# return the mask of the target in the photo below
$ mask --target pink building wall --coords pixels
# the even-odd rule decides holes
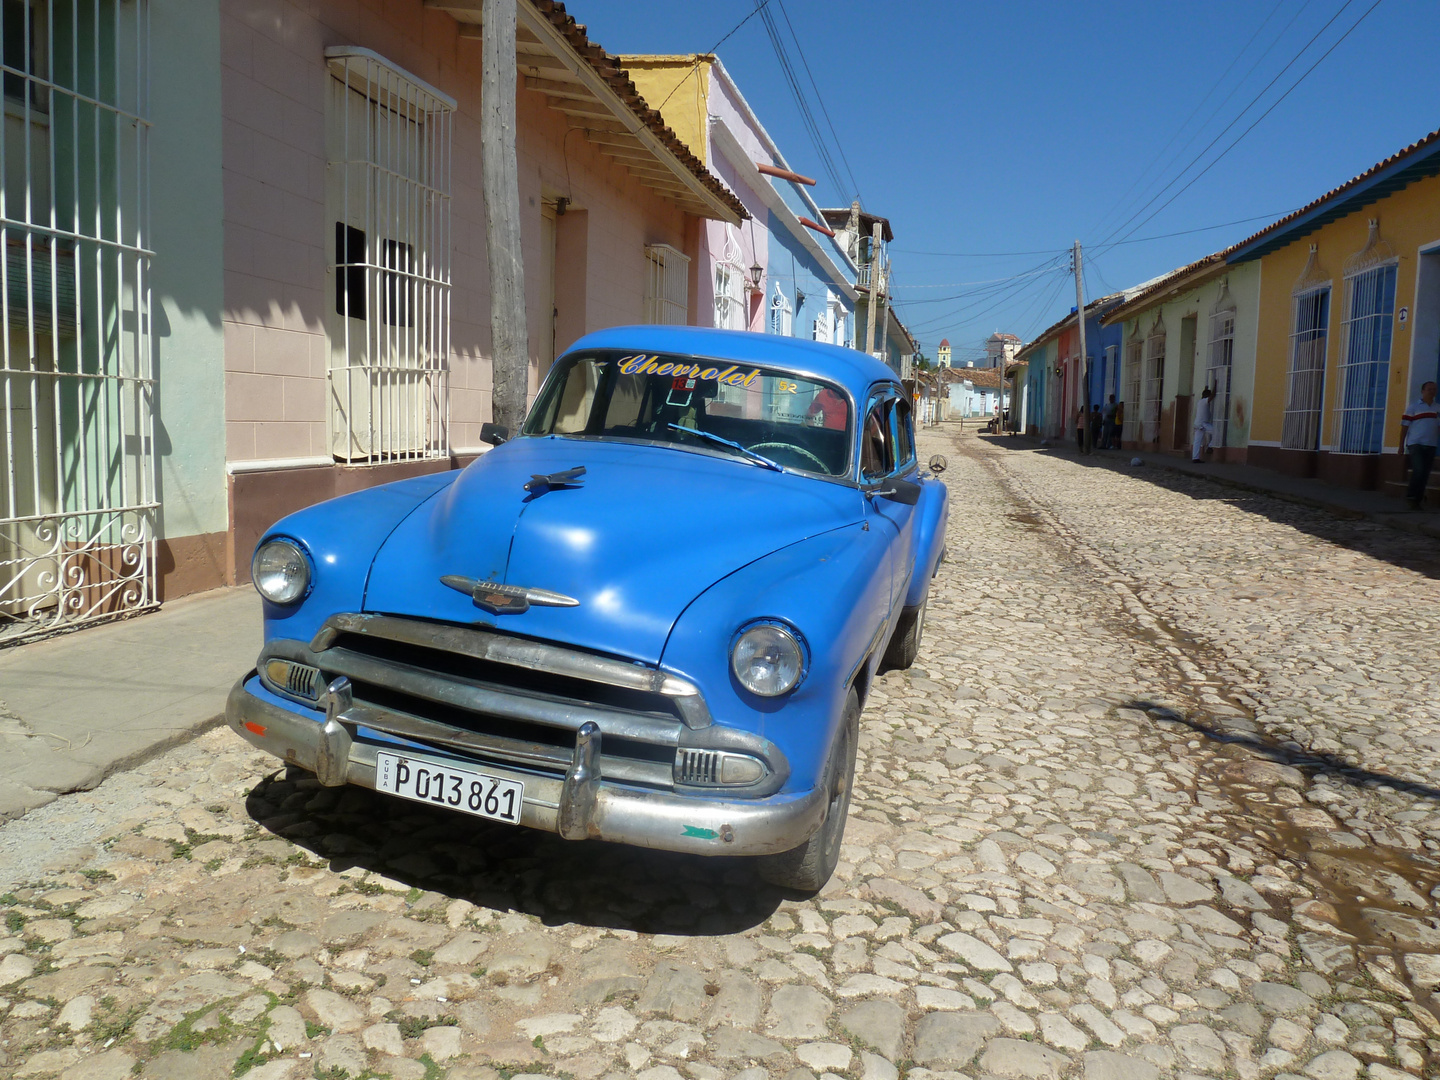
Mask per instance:
[[[227,461],[328,457],[325,309],[333,296],[325,267],[330,224],[325,205],[326,46],[362,45],[457,99],[453,136],[451,263],[450,446],[461,450],[478,446],[479,425],[490,418],[491,368],[487,265],[479,124],[480,41],[461,37],[454,19],[415,0],[222,0],[222,87],[225,218],[225,334]],[[693,218],[639,183],[546,105],[544,96],[521,87],[516,108],[522,239],[532,334],[532,389],[538,380],[544,318],[539,283],[542,199],[565,196],[572,209],[557,221],[556,351],[589,330],[643,319],[646,243],[666,243],[698,259],[699,228]],[[697,306],[692,286],[691,321],[709,322],[710,314]]]

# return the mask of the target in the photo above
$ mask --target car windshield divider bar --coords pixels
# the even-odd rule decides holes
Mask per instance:
[[[659,694],[671,700],[688,728],[707,728],[713,720],[699,689],[686,679],[656,669],[549,644],[477,629],[370,614],[350,613],[331,616],[310,642],[310,650],[317,655],[329,651],[341,633],[352,633],[434,649],[496,663],[632,690]],[[619,734],[601,723],[606,735]]]

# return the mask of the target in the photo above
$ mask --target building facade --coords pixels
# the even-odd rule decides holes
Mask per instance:
[[[1222,251],[1143,286],[1105,317],[1106,329],[1112,334],[1123,330],[1120,385],[1117,399],[1125,402],[1124,446],[1174,454],[1191,453],[1194,411],[1203,389],[1211,389],[1214,430],[1212,461],[1247,462],[1254,411],[1256,370],[1256,335],[1260,306],[1258,266],[1227,264]]]
[[[1232,271],[1249,270],[1260,284],[1254,409],[1248,461],[1296,475],[1316,476],[1342,485],[1400,491],[1400,416],[1425,381],[1440,379],[1440,134],[1438,130],[1230,250],[1225,258]]]
[[[660,102],[663,118],[684,137],[702,162],[734,193],[751,216],[742,227],[716,220],[703,225],[694,285],[715,327],[779,334],[850,346],[853,340],[857,268],[808,193],[815,181],[794,172],[717,56],[703,54],[677,56],[625,56],[620,59],[646,100]],[[697,309],[697,321],[706,313]]]
[[[488,251],[480,163],[480,5],[399,0],[382,8],[357,0],[317,5],[297,0],[103,0],[80,6],[28,0],[5,5],[4,205],[6,351],[0,370],[0,473],[17,480],[0,488],[0,641],[13,641],[147,608],[184,593],[248,580],[252,543],[279,516],[324,498],[410,475],[461,466],[480,452],[479,426],[492,418]],[[588,330],[624,322],[695,322],[700,303],[693,277],[703,221],[746,222],[747,211],[648,107],[622,69],[556,4],[519,0],[516,143],[531,391],[555,354]]]

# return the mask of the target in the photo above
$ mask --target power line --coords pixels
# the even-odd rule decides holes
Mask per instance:
[[[1255,106],[1258,102],[1293,65],[1297,63],[1314,42],[1324,33],[1355,0],[1344,0],[1341,6],[1331,17],[1280,70],[1240,111],[1195,157],[1183,167],[1175,177],[1164,186],[1132,215],[1108,234],[1100,243],[1104,244],[1118,234],[1129,225],[1175,184],[1198,162],[1212,149],[1217,142],[1236,125],[1251,108]],[[1217,156],[1210,165],[1181,189],[1182,191],[1189,187],[1201,175],[1221,159]],[[1351,32],[1373,9],[1383,0],[1375,0],[1375,4],[1351,27]],[[1290,91],[1289,90],[1271,106],[1271,109],[1286,97]],[[1323,60],[1335,46],[1333,44],[1329,50],[1319,58]],[[1243,138],[1254,126],[1253,123],[1239,138]],[[1350,31],[1348,31],[1336,42],[1337,46],[1339,41],[1343,41]],[[1141,225],[1153,218],[1155,214],[1151,215],[1139,224]],[[1161,209],[1173,202],[1174,196],[1161,207]],[[1305,76],[1300,79],[1289,89],[1293,90]],[[1260,119],[1264,118],[1271,110],[1267,109]],[[1231,146],[1236,145],[1232,142]],[[1311,72],[1314,69],[1312,65]],[[1220,157],[1224,156],[1223,152]]]
[[[1139,188],[1143,191],[1142,180],[1148,186],[1147,178],[1150,172],[1185,130],[1204,105],[1220,86],[1282,5],[1283,0],[1278,1],[1222,74],[1196,104],[1189,116],[1178,126],[1174,133],[1149,164],[1137,174],[1134,181],[1100,220],[1095,233],[1124,205],[1132,192]],[[1249,77],[1255,69],[1275,47],[1311,1],[1305,0],[1291,19],[1230,92],[1216,107],[1196,131],[1158,173],[1157,178],[1180,156]]]
[[[778,0],[779,7],[789,29],[796,48],[816,96],[847,173],[851,181],[856,198],[863,202],[858,185],[843,148],[843,144],[839,137],[809,65],[801,41],[795,31],[782,0]]]
[[[1148,223],[1215,166],[1221,160],[1300,85],[1369,15],[1384,1],[1375,0],[1372,4],[1300,77],[1203,169],[1147,217],[1136,225],[1137,229]]]
[[[708,54],[714,54],[720,46],[731,37],[768,4],[771,0],[759,0],[757,7],[746,15],[708,50]],[[668,101],[688,79],[698,71],[700,63],[697,59],[691,72],[677,82],[663,101],[655,108],[658,113]]]
[[[1097,245],[1086,250],[1093,252],[1109,250],[1117,246],[1170,238],[1218,229],[1263,220],[1278,220],[1295,211],[1293,210],[1253,216],[1224,223],[1167,233],[1116,241],[1105,245]]]
[[[800,114],[802,122],[820,160],[821,165],[839,197],[843,197],[844,185],[840,178],[838,170],[821,134],[818,124],[810,108],[772,15],[766,7],[767,0],[756,0],[762,22],[771,41],[782,75],[790,90]]]

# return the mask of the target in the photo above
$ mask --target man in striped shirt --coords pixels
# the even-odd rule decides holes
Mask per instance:
[[[1436,403],[1437,384],[1433,380],[1422,384],[1419,399],[1410,405],[1402,417],[1402,439],[1404,451],[1409,454],[1411,473],[1407,494],[1407,501],[1411,509],[1420,509],[1440,441],[1440,410]]]

